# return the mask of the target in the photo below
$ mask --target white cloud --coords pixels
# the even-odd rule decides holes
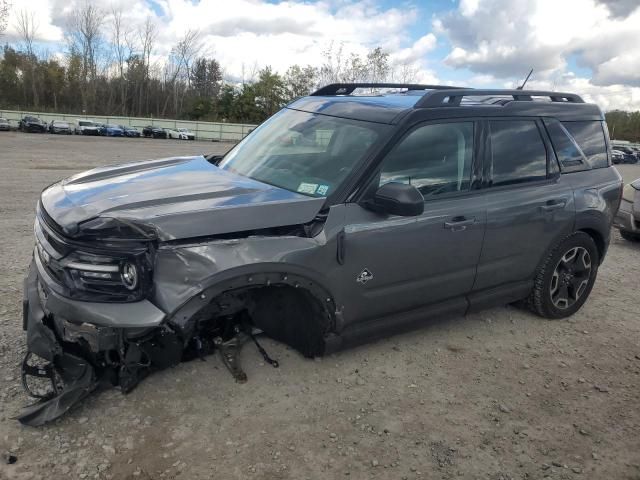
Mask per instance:
[[[435,23],[434,27],[449,38],[453,49],[444,61],[451,66],[467,68],[476,72],[506,77],[520,76],[533,67],[537,75],[545,77],[565,69],[568,57],[575,56],[582,66],[590,68],[594,73],[594,83],[602,85],[621,84],[640,85],[640,69],[632,67],[640,63],[640,49],[631,47],[640,45],[640,8],[629,8],[630,2],[608,0],[607,4],[594,0],[575,0],[571,1],[537,0],[529,2],[519,2],[511,0],[480,0],[470,8],[467,2],[462,2],[458,10],[447,14]],[[612,18],[612,4],[628,12],[627,16]]]
[[[149,15],[158,26],[155,53],[159,58],[168,56],[171,49],[187,30],[199,29],[206,53],[216,56],[230,76],[240,77],[243,70],[256,64],[260,66],[271,65],[276,71],[283,72],[293,63],[320,65],[324,59],[323,52],[330,44],[337,48],[342,45],[344,54],[356,53],[361,54],[376,46],[414,62],[430,51],[435,43],[434,34],[428,34],[412,43],[406,32],[417,19],[416,11],[411,7],[383,8],[374,0],[322,0],[314,3],[298,0],[271,3],[266,0],[203,0],[196,2],[189,0],[108,0],[95,5],[104,10],[105,32],[109,28],[111,8],[121,9],[126,23],[134,27],[140,26]],[[92,0],[29,0],[28,7],[38,13],[39,39],[44,42],[64,43],[63,30],[70,16],[84,3]],[[16,32],[8,31],[9,37]]]
[[[20,35],[18,27],[19,17],[25,13],[28,18],[32,18],[35,29],[35,40],[39,42],[58,42],[63,40],[63,33],[61,29],[53,24],[53,19],[51,6],[51,2],[47,0],[34,0],[26,2],[14,2],[10,10],[5,33],[6,39],[10,41],[20,41]]]
[[[640,110],[640,88],[621,85],[601,86],[594,85],[588,78],[578,77],[570,73],[558,76],[554,79],[540,80],[532,80],[527,83],[527,88],[532,89],[537,89],[561,91],[580,94],[585,101],[595,103],[605,111],[616,109],[633,110]],[[508,85],[512,87],[515,85]]]
[[[589,98],[596,99],[604,109],[620,107],[630,108],[629,99],[636,103],[640,84],[640,15],[640,3],[636,0],[576,0],[568,1],[546,0],[516,1],[512,0],[463,0],[457,9],[438,18],[433,23],[434,31],[451,41],[451,49],[444,62],[451,67],[468,69],[478,74],[499,79],[521,79],[533,67],[536,82],[556,87],[565,86],[569,91],[578,89]],[[581,70],[585,68],[593,72],[592,78],[578,78],[569,70],[573,61]]]

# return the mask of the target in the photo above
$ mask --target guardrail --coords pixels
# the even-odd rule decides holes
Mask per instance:
[[[239,142],[258,125],[232,123],[191,121],[137,117],[101,116],[87,116],[74,114],[48,113],[29,111],[0,110],[0,116],[9,120],[12,127],[17,127],[19,121],[26,115],[35,116],[48,123],[54,120],[64,121],[76,126],[78,120],[90,120],[95,122],[136,127],[141,131],[144,127],[150,125],[162,128],[187,128],[193,132],[198,140]]]

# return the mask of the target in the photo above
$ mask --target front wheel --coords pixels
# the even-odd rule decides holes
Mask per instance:
[[[535,313],[545,318],[554,319],[569,317],[582,307],[589,295],[596,279],[599,262],[599,253],[595,243],[591,236],[583,232],[577,232],[562,240],[554,249],[549,252],[537,271],[534,281],[534,287],[527,301],[528,307]]]

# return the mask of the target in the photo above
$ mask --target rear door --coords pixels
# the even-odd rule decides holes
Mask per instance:
[[[474,290],[479,291],[532,279],[537,266],[545,253],[557,240],[573,231],[575,216],[573,189],[565,176],[560,175],[556,158],[541,121],[530,118],[488,119],[486,126],[489,133],[484,169],[484,192],[487,209],[487,225]]]

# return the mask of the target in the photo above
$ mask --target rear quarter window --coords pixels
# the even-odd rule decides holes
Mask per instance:
[[[597,168],[603,168],[608,166],[608,159],[606,143],[602,122],[598,121],[566,121],[561,124],[575,141],[583,153],[588,165],[580,169]],[[571,166],[568,164],[568,170],[571,171]],[[561,163],[565,166],[560,158]]]

